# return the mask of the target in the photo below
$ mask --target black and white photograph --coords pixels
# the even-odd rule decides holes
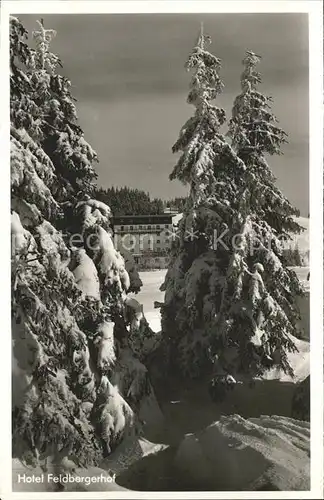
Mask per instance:
[[[311,422],[319,422],[317,408],[311,416],[311,365],[323,353],[309,341],[322,336],[321,305],[310,307],[311,293],[323,278],[322,261],[316,269],[310,232],[323,209],[313,210],[311,180],[317,174],[319,190],[322,182],[322,153],[318,164],[312,163],[310,130],[314,129],[310,102],[322,107],[322,96],[310,97],[311,23],[304,2],[296,2],[296,11],[281,9],[245,11],[169,11],[110,12],[105,1],[104,12],[60,11],[60,4],[92,4],[88,2],[56,2],[57,8],[49,12],[43,2],[33,2],[32,13],[16,4],[6,17],[10,90],[11,332],[11,487],[13,493],[76,493],[110,493],[106,498],[141,498],[142,493],[179,492],[216,492],[257,492],[297,492],[298,498],[322,498],[318,477],[311,482]],[[310,6],[322,17],[321,2],[309,1]],[[323,382],[318,376],[318,397],[323,399]],[[322,444],[323,430],[317,430],[315,440]],[[316,303],[322,301],[321,284]]]

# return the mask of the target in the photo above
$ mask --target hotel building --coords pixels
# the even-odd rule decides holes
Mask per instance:
[[[167,255],[170,248],[172,240],[175,236],[176,226],[182,214],[168,213],[157,215],[117,216],[113,218],[114,238],[116,247],[120,250],[124,249],[130,252],[135,256],[148,255]]]

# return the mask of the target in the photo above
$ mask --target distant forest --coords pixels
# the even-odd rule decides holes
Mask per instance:
[[[155,215],[162,214],[166,208],[170,208],[182,213],[186,199],[185,197],[179,197],[166,201],[159,198],[151,198],[148,192],[137,189],[126,187],[112,187],[104,189],[102,188],[97,188],[95,194],[97,199],[107,204],[111,208],[112,212],[115,216],[128,215]]]

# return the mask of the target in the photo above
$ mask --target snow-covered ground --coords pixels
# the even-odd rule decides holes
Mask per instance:
[[[297,421],[286,417],[276,416],[245,419],[238,415],[222,416],[218,421],[194,434],[187,434],[179,446],[175,460],[175,465],[186,486],[191,483],[193,490],[199,489],[219,491],[234,490],[240,491],[259,490],[308,490],[310,486],[310,463],[309,459],[310,445],[309,439],[310,433],[309,423]]]
[[[159,309],[154,309],[154,301],[158,301],[162,302],[164,299],[164,292],[161,292],[159,289],[164,280],[166,273],[166,268],[161,270],[149,271],[144,271],[139,273],[143,284],[141,291],[136,294],[131,295],[142,304],[145,316],[153,331],[159,332],[161,328],[160,311]]]

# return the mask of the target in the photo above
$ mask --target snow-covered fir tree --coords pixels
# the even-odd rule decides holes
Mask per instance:
[[[113,247],[110,207],[86,194],[92,157],[81,135],[77,135],[68,147],[66,159],[71,158],[71,164],[58,166],[57,159],[46,146],[50,127],[48,112],[54,97],[49,91],[53,68],[45,62],[57,60],[56,56],[50,57],[47,44],[53,32],[43,32],[42,22],[36,50],[30,49],[27,42],[27,33],[18,19],[13,17],[10,22],[11,101],[12,269],[13,406],[13,455],[30,465],[44,465],[48,459],[54,461],[59,471],[64,471],[64,461],[68,458],[78,466],[98,463],[113,450],[126,435],[133,435],[137,427],[137,415],[144,397],[154,397],[145,366],[134,355],[128,341],[130,326],[127,322],[125,301],[129,285],[129,278],[123,258]],[[76,246],[70,236],[63,238],[61,228],[66,226],[62,203],[69,191],[77,199],[71,210],[73,223],[83,238]],[[64,124],[67,114],[60,120],[51,119],[55,140],[68,133]],[[76,184],[71,180],[72,165],[77,165]],[[62,184],[67,190],[63,196],[59,196]],[[43,89],[48,98],[44,100]]]
[[[82,129],[79,125],[75,101],[70,91],[71,83],[66,77],[59,74],[56,70],[63,65],[58,56],[50,52],[50,44],[56,33],[53,29],[45,29],[43,20],[38,21],[39,30],[32,31],[36,46],[34,55],[31,81],[34,88],[36,102],[42,106],[44,111],[42,148],[54,163],[57,177],[60,181],[60,190],[56,195],[61,201],[70,200],[77,191],[88,192],[93,189],[93,182],[97,176],[92,163],[97,160],[97,154],[85,140]]]
[[[269,365],[275,365],[291,373],[286,353],[294,349],[293,336],[299,334],[297,325],[300,317],[296,301],[297,296],[304,293],[295,272],[286,267],[286,261],[283,251],[283,243],[291,238],[292,233],[300,233],[303,229],[294,219],[300,213],[289,201],[275,184],[276,179],[267,162],[267,156],[282,154],[281,147],[286,141],[287,134],[277,125],[277,120],[271,109],[271,97],[265,96],[256,89],[261,82],[261,74],[255,69],[261,58],[249,50],[243,60],[244,70],[241,77],[241,94],[235,99],[228,134],[232,140],[232,145],[238,155],[244,162],[247,168],[244,178],[244,186],[240,194],[242,209],[239,214],[242,238],[238,249],[234,251],[228,272],[229,276],[236,276],[237,284],[242,282],[242,286],[236,286],[235,294],[231,296],[232,304],[227,306],[231,311],[244,297],[244,284],[250,280],[250,290],[242,304],[249,322],[251,317],[253,329],[252,337],[246,332],[247,343],[253,351],[254,364],[260,372]],[[253,244],[252,256],[250,249]]]
[[[193,72],[188,102],[195,106],[195,113],[181,129],[180,136],[173,148],[173,152],[182,151],[181,156],[170,177],[190,185],[190,194],[179,228],[179,237],[174,242],[171,262],[162,288],[165,292],[165,300],[162,310],[162,325],[165,342],[168,348],[172,368],[188,376],[200,376],[213,373],[219,381],[231,382],[244,373],[252,377],[274,366],[290,371],[286,353],[294,348],[293,338],[298,312],[294,305],[294,296],[302,292],[296,276],[282,266],[279,235],[297,227],[290,216],[296,213],[274,184],[274,178],[264,159],[264,153],[279,151],[280,139],[273,148],[259,146],[255,169],[237,146],[237,137],[229,144],[219,129],[225,122],[225,112],[211,102],[222,92],[223,85],[219,77],[220,60],[208,52],[205,47],[210,40],[201,32],[185,66]],[[252,102],[241,116],[248,118]],[[250,127],[254,127],[256,118],[252,113]]]
[[[162,288],[165,292],[165,301],[162,311],[162,328],[165,337],[169,343],[171,362],[175,369],[180,368],[183,373],[192,376],[198,375],[210,369],[209,365],[211,338],[216,338],[216,315],[219,309],[224,279],[224,271],[227,267],[230,253],[220,245],[218,251],[214,251],[215,235],[220,236],[230,228],[236,211],[237,201],[235,180],[240,183],[245,171],[245,166],[228,143],[219,128],[226,122],[225,111],[212,103],[222,91],[223,85],[219,73],[222,61],[206,50],[205,46],[211,40],[201,32],[195,46],[186,63],[186,69],[193,73],[187,102],[195,107],[195,114],[182,127],[179,138],[173,147],[173,151],[182,153],[170,177],[189,185],[190,189],[182,219],[179,224],[178,238],[175,239],[171,252],[171,262]],[[227,244],[230,234],[226,232],[223,243]]]

